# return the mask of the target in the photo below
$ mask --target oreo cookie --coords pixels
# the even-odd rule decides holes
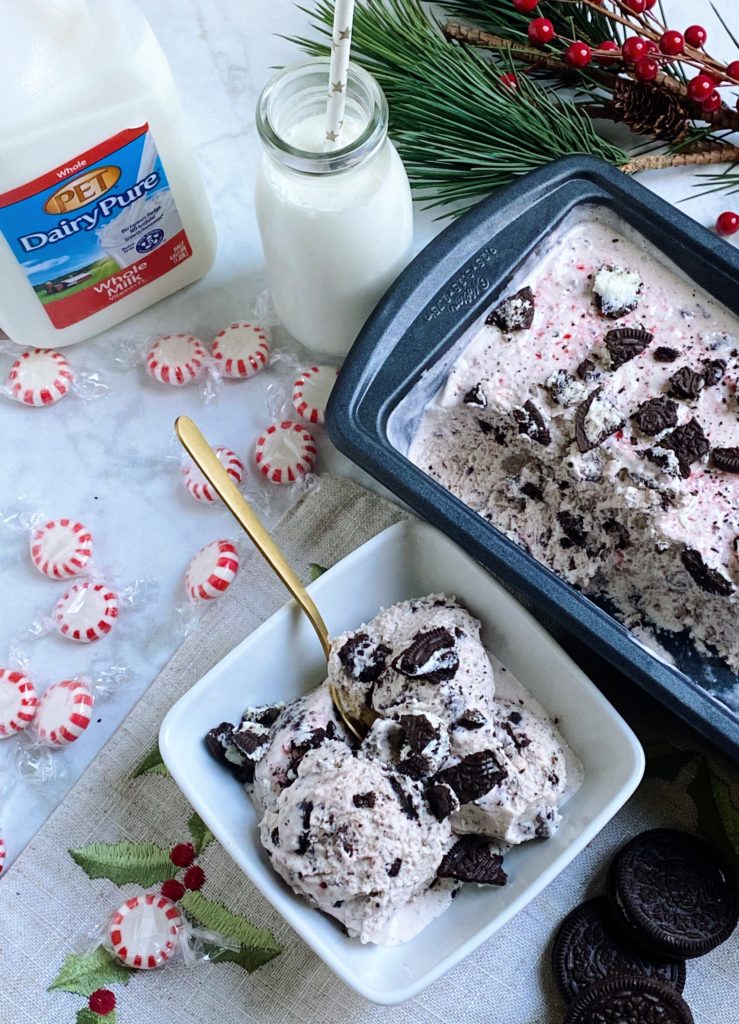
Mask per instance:
[[[669,985],[656,978],[647,978],[639,976],[616,976],[598,982],[583,990],[568,1010],[564,1024],[695,1024],[691,1010],[680,994]]]
[[[568,915],[557,933],[552,954],[552,961],[556,983],[564,998],[569,1002],[592,984],[617,975],[655,977],[669,984],[679,992],[683,991],[686,978],[685,962],[681,960],[674,961],[653,957],[640,951],[615,927],[606,898],[600,897],[583,903]]]
[[[643,948],[658,956],[670,958],[694,958],[708,953],[730,937],[739,921],[739,890],[732,870],[716,850],[695,835],[671,829],[656,829],[641,834],[627,844],[614,859],[609,876],[609,900],[616,919]]]
[[[508,876],[502,867],[503,859],[502,855],[492,851],[490,841],[483,836],[465,835],[460,837],[453,847],[445,854],[437,870],[438,877],[455,879],[463,882],[501,886],[506,885]]]

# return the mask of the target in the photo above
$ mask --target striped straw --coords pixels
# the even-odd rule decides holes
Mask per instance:
[[[345,112],[349,64],[351,48],[351,38],[354,14],[355,0],[336,0],[334,16],[327,113],[326,149],[336,149],[340,147]]]

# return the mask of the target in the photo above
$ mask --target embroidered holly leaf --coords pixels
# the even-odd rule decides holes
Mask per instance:
[[[100,947],[88,955],[71,954],[67,956],[57,977],[47,990],[60,990],[88,997],[97,990],[112,984],[128,984],[133,971],[114,958],[104,948]]]
[[[77,1011],[76,1024],[117,1024],[117,1015],[115,1010],[104,1016],[98,1014],[86,1007]]]
[[[159,749],[158,742],[154,746],[137,765],[132,774],[132,778],[137,778],[144,775],[157,775],[168,776],[169,772],[164,763]]]
[[[181,899],[181,906],[200,926],[223,935],[230,940],[240,944],[240,948],[235,950],[224,950],[210,944],[209,949],[213,963],[232,962],[240,965],[250,972],[273,959],[281,952],[281,947],[269,930],[254,926],[246,918],[232,913],[223,904],[206,899],[199,891],[190,891]]]
[[[327,568],[317,563],[310,563],[308,569],[310,582],[314,582],[327,571]]]
[[[187,823],[194,845],[196,855],[200,855],[215,838],[207,826],[196,812],[193,812]]]
[[[119,885],[133,881],[146,888],[160,882],[174,877],[178,870],[169,857],[169,850],[152,843],[141,843],[121,842],[112,844],[96,843],[69,851],[73,859],[87,874],[91,879],[105,878]]]

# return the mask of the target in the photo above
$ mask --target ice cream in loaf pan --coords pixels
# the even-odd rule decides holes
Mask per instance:
[[[551,239],[547,253],[519,273],[521,284],[500,300],[452,367],[445,384],[425,412],[408,454],[414,463],[562,577],[592,597],[608,597],[632,630],[649,623],[676,632],[688,630],[700,651],[719,655],[735,672],[739,669],[739,640],[736,628],[739,574],[739,322],[728,311],[660,259],[643,243],[622,234],[605,215],[595,214]]]
[[[581,784],[581,768],[553,722],[501,664],[494,667],[480,639],[480,623],[452,598],[439,594],[400,603],[380,612],[372,621],[333,639],[326,683],[285,706],[250,708],[238,724],[221,723],[205,739],[212,754],[246,784],[260,819],[260,837],[275,869],[295,891],[341,922],[348,934],[365,942],[399,943],[411,939],[448,906],[461,883],[505,885],[504,853],[511,845],[552,835],[560,822],[560,804]],[[371,726],[363,743],[356,745],[336,717],[328,684],[333,683],[355,716]],[[496,678],[503,691],[496,695]]]

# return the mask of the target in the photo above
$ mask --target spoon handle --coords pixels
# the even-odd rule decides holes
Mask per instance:
[[[269,564],[295,599],[301,606],[315,630],[326,656],[330,654],[330,641],[327,627],[318,609],[299,578],[222,465],[199,429],[191,419],[181,415],[175,422],[175,431],[182,445],[229,510],[250,538],[256,548]]]

